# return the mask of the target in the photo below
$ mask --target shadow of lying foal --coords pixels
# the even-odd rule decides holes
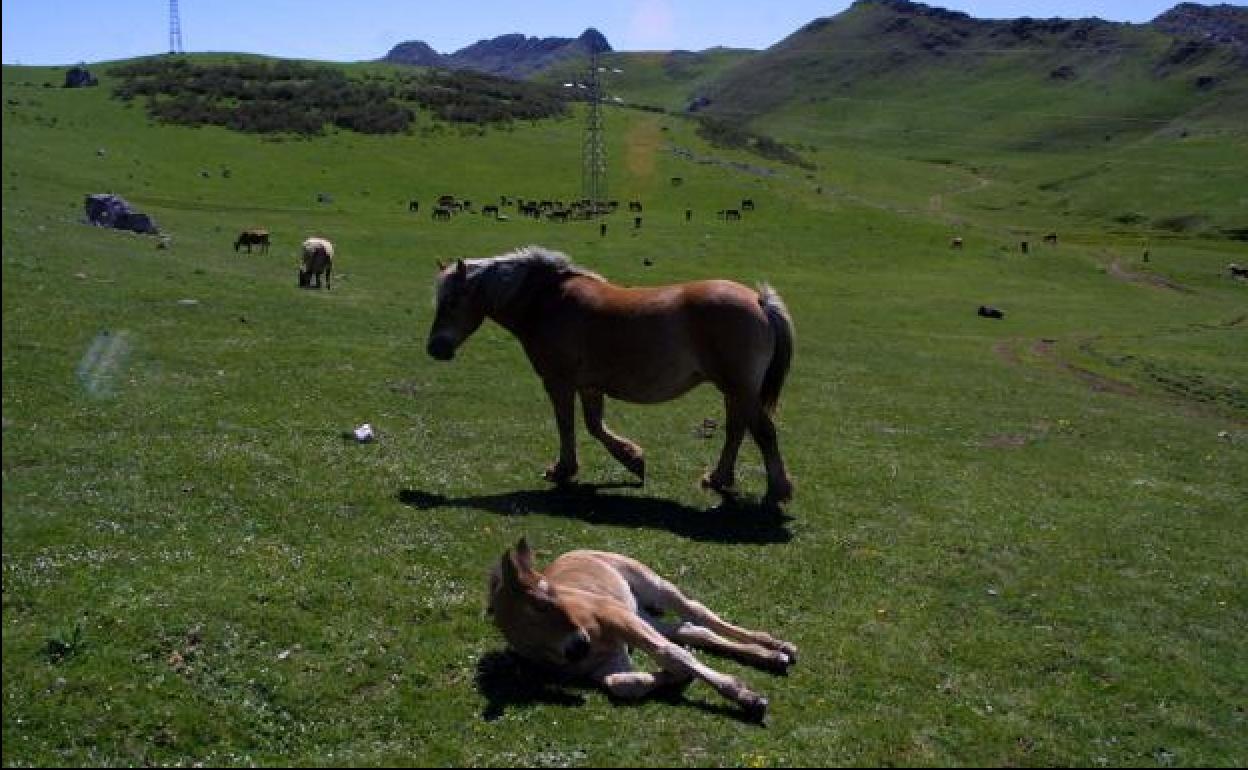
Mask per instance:
[[[490,575],[487,611],[515,654],[545,666],[572,680],[583,680],[605,689],[613,697],[632,701],[690,684],[695,678],[704,681],[726,699],[738,705],[749,720],[764,721],[768,700],[734,676],[717,671],[698,660],[684,645],[706,649],[776,673],[784,673],[797,661],[798,647],[764,632],[733,625],[685,594],[642,563],[612,552],[581,550],[564,553],[542,571],[536,570],[525,538],[504,554]],[[645,653],[658,664],[658,671],[635,671],[628,651],[635,648]],[[675,621],[664,618],[666,612],[676,615]]]

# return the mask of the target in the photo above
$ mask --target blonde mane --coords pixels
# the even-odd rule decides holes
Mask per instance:
[[[530,245],[500,256],[465,260],[468,282],[478,285],[482,291],[486,306],[492,309],[506,308],[515,300],[518,292],[527,284],[531,287],[536,285],[527,280],[534,275],[539,275],[552,279],[560,279],[570,276],[584,276],[597,281],[607,282],[601,275],[574,264],[566,254],[539,246]]]

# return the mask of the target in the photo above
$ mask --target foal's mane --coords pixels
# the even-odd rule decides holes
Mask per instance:
[[[468,281],[479,285],[488,307],[492,309],[506,308],[526,294],[573,276],[583,276],[605,283],[606,279],[596,273],[574,264],[566,254],[535,245],[520,248],[512,252],[496,257],[464,260],[467,270]]]

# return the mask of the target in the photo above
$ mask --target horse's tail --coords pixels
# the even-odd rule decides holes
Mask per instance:
[[[759,286],[759,303],[767,317],[775,339],[775,347],[763,379],[760,395],[761,404],[768,414],[774,414],[779,399],[780,393],[788,373],[794,352],[794,332],[792,320],[785,304],[777,292],[765,283]]]

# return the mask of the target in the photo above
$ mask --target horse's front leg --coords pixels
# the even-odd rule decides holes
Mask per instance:
[[[683,688],[693,681],[693,676],[686,674],[679,674],[661,669],[655,672],[648,672],[635,670],[625,647],[618,656],[593,674],[592,678],[613,697],[628,700],[639,700],[662,690],[673,688]]]
[[[573,481],[579,470],[575,441],[575,390],[571,387],[547,380],[545,384],[548,395],[552,403],[559,437],[559,456],[557,461],[545,471],[544,476],[547,480],[561,485]]]
[[[583,389],[580,393],[586,427],[590,434],[600,441],[613,457],[644,482],[645,476],[645,463],[643,450],[636,444],[611,432],[604,424],[604,397],[601,392]]]

